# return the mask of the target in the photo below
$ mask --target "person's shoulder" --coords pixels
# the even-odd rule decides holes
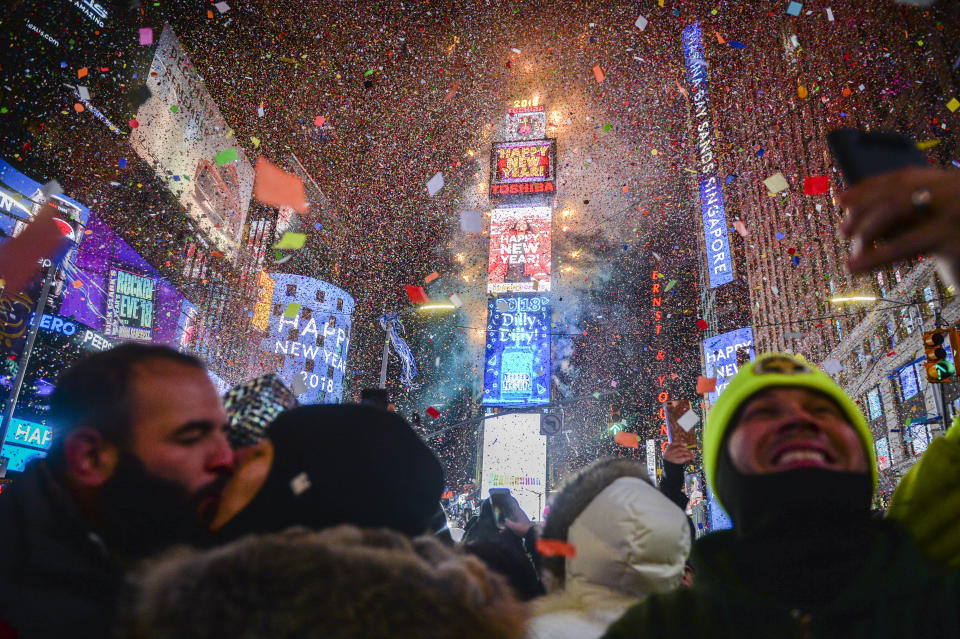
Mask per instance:
[[[694,589],[680,588],[670,592],[652,595],[642,602],[631,607],[617,620],[611,624],[604,635],[604,639],[641,639],[645,637],[668,639],[672,637],[681,637],[687,639],[691,636],[700,636],[695,633],[699,627],[700,605],[702,594]]]

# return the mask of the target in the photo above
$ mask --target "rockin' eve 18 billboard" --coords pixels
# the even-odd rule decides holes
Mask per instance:
[[[554,140],[545,139],[493,143],[491,154],[490,198],[500,202],[514,202],[532,205],[546,205],[552,203],[556,188],[556,144]]]
[[[483,404],[489,406],[537,405],[550,402],[550,327],[551,317],[549,296],[529,295],[528,293],[488,298],[487,338],[485,353],[484,387]]]
[[[153,335],[154,315],[155,281],[153,277],[139,275],[113,266],[109,273],[106,313],[106,334],[125,340],[152,341]]]
[[[488,293],[550,291],[551,272],[551,235],[552,209],[548,207],[493,208],[490,225],[490,247],[488,269]]]

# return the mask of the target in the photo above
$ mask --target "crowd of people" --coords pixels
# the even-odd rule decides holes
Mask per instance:
[[[508,492],[489,496],[455,542],[440,500],[445,485],[442,466],[428,446],[380,392],[367,393],[360,404],[283,407],[261,431],[241,422],[266,413],[233,400],[229,416],[200,360],[164,346],[127,343],[84,359],[61,375],[50,401],[54,440],[47,458],[34,460],[0,498],[0,632],[9,637],[371,637],[771,637],[935,637],[960,636],[960,548],[956,489],[960,482],[960,425],[934,443],[898,486],[885,519],[870,510],[879,475],[871,431],[857,404],[826,374],[801,357],[771,352],[743,365],[710,411],[701,439],[706,478],[735,525],[696,541],[684,510],[683,468],[694,456],[680,445],[668,448],[661,487],[654,487],[643,464],[624,458],[602,458],[570,476],[550,502],[542,528],[535,526]],[[942,255],[946,276],[956,278],[955,231],[931,236],[926,225],[956,215],[955,173],[909,169],[869,180],[842,196],[850,214],[843,231],[870,240],[850,261],[854,269],[920,251]],[[923,208],[898,194],[904,187],[927,192]],[[230,443],[235,429],[259,435],[237,450]]]
[[[469,481],[465,470],[451,483],[438,456],[381,392],[363,393],[358,404],[302,406],[273,378],[220,398],[201,360],[163,346],[128,343],[90,356],[60,375],[50,399],[51,449],[0,492],[0,639],[101,638],[387,637],[544,639],[662,637],[960,637],[960,424],[933,442],[877,513],[878,466],[871,429],[855,401],[827,374],[802,357],[783,353],[759,354],[731,379],[706,419],[698,452],[673,443],[664,450],[663,474],[656,486],[643,463],[605,455],[585,465],[572,455],[569,472],[536,525],[508,492],[481,496],[478,504],[445,511],[440,498],[447,486]],[[912,168],[866,180],[839,196],[847,218],[839,230],[855,240],[848,266],[854,273],[922,254],[938,257],[948,285],[960,280],[960,180],[955,169]],[[414,99],[425,79],[397,89],[362,56],[365,33],[359,29],[337,39],[367,94],[391,97],[338,105],[334,120],[356,111],[365,124],[381,117],[403,133],[382,141],[355,135],[326,166],[346,167],[356,154],[371,168],[387,156],[402,157],[411,138],[450,126],[438,113],[426,112],[422,129],[385,116],[388,103]],[[635,125],[649,113],[630,139],[647,150],[661,141],[686,139],[686,130],[666,130],[686,113],[679,85],[636,93],[633,86],[609,81],[596,89],[624,107],[607,107]],[[393,291],[392,278],[435,268],[434,263],[410,265],[382,220],[371,215],[344,225],[328,261],[342,260],[352,284],[371,255],[362,242],[384,244],[373,287]],[[369,36],[390,48],[388,67],[424,59],[447,68],[430,82],[447,90],[450,67],[465,75],[474,47],[457,39],[435,52],[422,27],[415,42],[395,34]],[[733,521],[733,528],[696,538],[683,488],[685,468],[701,458],[708,483]],[[663,179],[654,224],[630,244],[641,246],[655,230],[677,251],[673,265],[694,263],[692,249],[674,244],[688,218],[666,214],[687,190],[675,179]],[[423,163],[408,162],[403,185],[381,185],[418,226],[410,243],[426,243],[447,219],[438,207],[423,224],[414,205]],[[463,132],[432,159],[450,167],[447,179],[468,183],[475,169],[462,153],[477,140]],[[585,141],[570,154],[588,165],[613,149],[596,142],[597,116],[574,115]],[[589,44],[614,35],[610,26],[562,43],[581,66],[594,63]],[[682,75],[678,52],[651,44],[637,53]],[[450,93],[463,118],[487,112],[466,88]],[[576,357],[594,360],[581,368],[613,382],[606,357],[581,347]],[[683,167],[655,168],[655,154],[621,173],[672,176]],[[369,184],[344,177],[344,197],[381,198]],[[438,455],[462,456],[474,440],[458,434]],[[519,82],[521,57],[512,57],[495,82]],[[630,369],[628,391],[654,387],[642,370]],[[607,253],[596,250],[593,265],[617,273]],[[462,17],[460,30],[482,32],[471,20],[483,10]],[[322,61],[309,72],[340,79]],[[292,112],[280,130],[305,128]],[[301,39],[331,38],[303,25]],[[628,193],[619,183],[601,203]],[[594,340],[610,337],[587,322]],[[638,353],[644,345],[616,335]],[[624,47],[619,62],[638,58]],[[300,86],[279,74],[277,84]],[[623,285],[624,299],[637,288]]]
[[[828,375],[800,357],[772,352],[743,367],[716,403],[703,434],[703,457],[708,478],[735,525],[694,542],[681,488],[686,451],[671,448],[660,490],[652,484],[645,466],[631,459],[603,457],[570,477],[551,501],[542,529],[534,525],[512,497],[485,499],[459,544],[450,534],[440,500],[445,478],[438,460],[407,422],[390,410],[366,404],[302,406],[280,412],[256,444],[235,450],[229,446],[230,420],[200,361],[166,347],[130,343],[88,357],[63,374],[51,400],[58,431],[48,458],[35,460],[0,498],[0,636],[27,639],[47,637],[470,637],[512,638],[857,636],[960,637],[960,551],[954,493],[960,478],[960,425],[934,444],[902,483],[886,519],[870,511],[878,473],[869,426],[857,406]]]

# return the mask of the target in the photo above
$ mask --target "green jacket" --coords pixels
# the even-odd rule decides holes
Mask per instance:
[[[960,417],[957,417],[944,437],[935,439],[917,462],[900,481],[893,495],[888,512],[888,517],[898,521],[907,528],[923,552],[934,561],[956,568],[960,568]]]
[[[848,639],[960,637],[960,575],[927,562],[906,534],[889,522],[878,521],[872,528],[866,562],[859,574],[851,575],[849,585],[829,604],[816,611],[792,609],[764,593],[747,587],[730,567],[738,541],[732,531],[716,532],[700,540],[695,547],[693,561],[697,569],[694,587],[654,596],[631,608],[606,631],[605,639],[691,639],[728,638],[743,639],[805,639],[842,637]]]

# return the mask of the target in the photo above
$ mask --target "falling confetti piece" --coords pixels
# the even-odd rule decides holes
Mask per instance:
[[[615,434],[614,439],[617,444],[629,448],[639,448],[639,438],[638,434],[622,431]]]
[[[232,147],[216,154],[214,158],[217,165],[222,166],[237,160],[239,156],[236,148]]]
[[[547,557],[560,556],[570,558],[576,557],[577,552],[575,546],[569,543],[558,540],[541,538],[537,540],[537,550],[542,556]]]
[[[272,248],[274,249],[297,250],[302,248],[306,241],[306,234],[294,232],[285,232],[281,238]]]

